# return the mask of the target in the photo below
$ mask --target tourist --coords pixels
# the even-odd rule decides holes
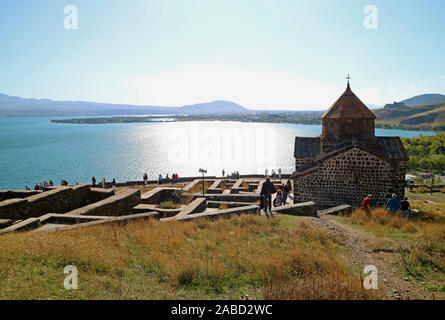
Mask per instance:
[[[170,183],[170,178],[168,173],[167,172],[165,179],[167,183]]]
[[[27,186],[25,186],[25,190],[30,191],[30,188]]]
[[[271,174],[272,178],[275,178],[275,169],[272,169]]]
[[[222,169],[222,176],[224,179],[225,175],[225,171],[226,170]]]
[[[49,187],[49,182],[45,180],[43,185],[44,187],[45,188]]]
[[[291,183],[289,179],[286,184],[286,188],[287,187],[289,191],[288,191],[289,193],[292,189]]]
[[[362,207],[368,217],[371,217],[371,202],[372,196],[370,193],[368,196],[363,199],[362,203]]]
[[[39,185],[39,189],[42,190],[44,190],[44,188],[41,182]]]
[[[105,188],[106,186],[106,180],[103,176],[102,184],[102,188]]]
[[[36,182],[36,184],[34,188],[34,190],[40,190],[40,187],[39,182]]]
[[[277,194],[274,201],[274,205],[275,207],[280,206],[282,205],[283,201],[282,191],[280,188],[277,192]]]
[[[112,180],[112,187],[115,188],[116,186],[116,181],[114,177]]]
[[[91,178],[92,182],[92,186],[95,187],[96,185],[96,179],[94,176]]]
[[[54,186],[54,183],[51,179],[49,182],[50,187]]]
[[[287,202],[287,198],[289,193],[289,188],[286,183],[286,185],[283,184],[283,198],[284,206]]]
[[[402,214],[403,218],[407,220],[409,220],[409,216],[411,212],[411,207],[407,197],[405,197],[400,203]]]
[[[265,178],[268,177],[268,170],[266,167],[265,172]]]
[[[281,179],[281,168],[279,168],[278,170],[278,174],[280,181]]]
[[[400,208],[401,206],[396,194],[393,194],[391,198],[389,199],[388,200],[385,207],[385,210],[387,210],[389,206],[389,210],[392,213],[396,213]]]
[[[162,176],[163,175],[159,174],[158,181],[159,185],[163,184],[162,183]]]
[[[144,185],[148,184],[147,183],[148,177],[147,173],[144,173],[143,176]]]
[[[267,217],[268,215],[268,209],[270,214],[272,213],[271,209],[272,203],[271,197],[276,191],[274,186],[269,177],[267,177],[265,182],[263,183],[260,194],[263,197],[264,209]]]

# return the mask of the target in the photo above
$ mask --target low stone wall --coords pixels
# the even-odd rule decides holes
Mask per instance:
[[[115,195],[115,191],[113,189],[95,188],[90,188],[90,197],[89,197],[92,202],[97,202],[105,199],[114,195]]]
[[[50,230],[41,230],[44,231],[50,231],[52,232],[57,231],[61,231],[77,229],[81,228],[90,227],[98,225],[109,224],[124,225],[128,223],[133,221],[146,220],[157,218],[158,214],[157,212],[150,212],[148,213],[136,214],[117,217],[114,217],[110,219],[104,219],[96,221],[89,222],[73,225],[57,227]],[[40,230],[35,230],[38,231]]]
[[[259,200],[260,200],[260,195],[254,194],[228,194],[222,193],[224,194],[205,194],[205,198],[208,200],[213,201],[218,201],[237,202],[244,202],[253,203]],[[195,193],[194,196],[197,197],[202,197],[202,194],[198,193]]]
[[[13,221],[9,219],[0,219],[0,229],[3,229],[10,226],[11,224],[12,226]]]
[[[343,214],[348,214],[352,213],[352,207],[349,205],[342,205],[338,206],[330,208],[323,210],[319,210],[318,213],[319,215],[328,214],[334,215]]]
[[[79,185],[72,187],[58,187],[46,192],[41,192],[23,199],[10,199],[0,202],[0,218],[7,219],[24,219],[32,217],[38,217],[50,212],[57,213],[64,213],[79,207],[84,206],[89,198],[90,190],[89,186],[85,185]]]
[[[0,190],[0,202],[4,201],[5,200],[17,198],[21,198],[21,199],[34,195],[38,194],[43,192],[44,191],[36,190]]]
[[[317,217],[317,206],[315,202],[303,202],[305,203],[301,203],[289,205],[278,207],[274,207],[272,210],[273,213],[277,213],[294,215],[299,216],[310,216]]]
[[[159,220],[164,222],[171,221],[189,221],[194,219],[203,218],[214,219],[224,217],[229,217],[233,215],[250,214],[259,214],[260,209],[258,205],[251,205],[249,206],[229,209],[223,210],[216,210],[216,211],[193,214],[183,216],[166,218],[161,219]]]
[[[176,217],[188,215],[198,213],[204,212],[206,209],[206,198],[197,198],[192,202],[186,206],[180,211]]]
[[[157,205],[151,204],[140,204],[133,208],[133,214],[137,214],[151,212],[158,212],[160,217],[164,218],[165,217],[169,217],[177,215],[181,210],[181,208],[175,209],[168,209],[158,208]]]
[[[36,228],[40,226],[40,222],[39,218],[30,218],[25,220],[8,227],[1,230],[0,231],[0,235],[3,234],[14,232],[31,230]]]
[[[219,201],[215,201],[211,200],[213,201],[207,201],[207,207],[210,208],[218,208],[222,205],[224,205],[228,208],[234,208],[247,206],[252,205],[252,203],[244,202],[233,202]]]
[[[179,203],[181,199],[182,195],[182,190],[178,188],[173,188],[159,187],[142,194],[141,198],[140,203],[147,204],[157,204],[161,203],[165,201],[172,201],[175,203]]]
[[[219,179],[218,180],[214,180],[216,181],[208,188],[207,188],[206,192],[209,193],[220,194],[222,193],[221,182],[224,180]]]
[[[139,189],[128,189],[115,195],[100,201],[78,209],[71,211],[65,214],[74,215],[118,216],[131,214],[133,208],[140,203],[141,197]]]

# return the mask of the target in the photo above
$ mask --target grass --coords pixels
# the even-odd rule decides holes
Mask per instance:
[[[361,299],[382,298],[382,293],[363,290],[360,276],[352,273],[345,264],[345,252],[343,247],[321,230],[301,218],[284,216],[269,219],[259,216],[244,215],[239,217],[211,221],[202,219],[188,222],[162,222],[155,220],[134,222],[123,226],[104,225],[61,232],[35,232],[0,235],[0,299],[239,299],[241,295],[248,294],[253,298],[280,299]],[[63,289],[63,267],[74,264],[78,269],[79,279],[79,290],[68,290]]]
[[[164,209],[175,209],[180,208],[180,205],[176,204],[171,200],[167,201],[165,201],[160,203],[157,207]]]
[[[445,204],[432,205],[421,201],[411,201],[412,207],[420,210],[420,215],[414,220],[408,221],[396,214],[391,214],[387,211],[381,208],[373,210],[370,219],[361,209],[357,209],[348,217],[341,218],[341,221],[357,226],[378,236],[391,238],[399,243],[399,248],[395,249],[401,252],[402,268],[405,275],[419,281],[429,280],[431,290],[445,292],[445,212],[443,209]]]

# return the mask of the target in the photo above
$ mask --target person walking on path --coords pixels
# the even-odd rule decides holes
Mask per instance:
[[[368,196],[363,199],[362,203],[362,207],[368,217],[371,217],[371,202],[372,196],[370,193]]]
[[[407,197],[405,197],[400,203],[402,214],[403,218],[407,220],[409,220],[409,216],[411,212],[411,207]]]
[[[147,183],[148,177],[147,173],[144,173],[143,176],[144,185],[148,184]]]
[[[268,170],[266,167],[265,172],[265,176],[267,179],[268,174]]]
[[[222,176],[224,179],[225,175],[225,171],[226,170],[222,169]]]
[[[92,180],[92,186],[95,187],[96,185],[96,179],[93,175]]]
[[[281,168],[279,168],[278,170],[278,174],[280,181],[281,179]]]
[[[395,213],[401,208],[399,200],[397,199],[397,195],[395,194],[394,193],[390,199],[389,198],[386,204],[385,209],[386,211],[389,207],[389,210],[391,213]]]
[[[264,208],[266,216],[268,216],[268,209],[270,214],[273,212],[271,211],[272,205],[272,196],[276,191],[274,186],[269,177],[267,177],[265,182],[263,183],[260,194],[263,198]]]

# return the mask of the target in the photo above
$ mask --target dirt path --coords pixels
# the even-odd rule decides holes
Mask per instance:
[[[336,237],[343,242],[348,249],[352,257],[351,263],[356,270],[363,272],[363,268],[367,265],[376,265],[378,272],[378,276],[379,286],[383,286],[387,294],[390,299],[408,299],[412,300],[419,299],[433,299],[438,298],[432,293],[423,290],[421,286],[403,277],[397,269],[401,265],[400,246],[397,242],[389,239],[383,239],[366,232],[354,229],[337,221],[335,217],[327,215],[321,215],[319,219],[312,219],[313,223],[323,228],[330,234]]]

